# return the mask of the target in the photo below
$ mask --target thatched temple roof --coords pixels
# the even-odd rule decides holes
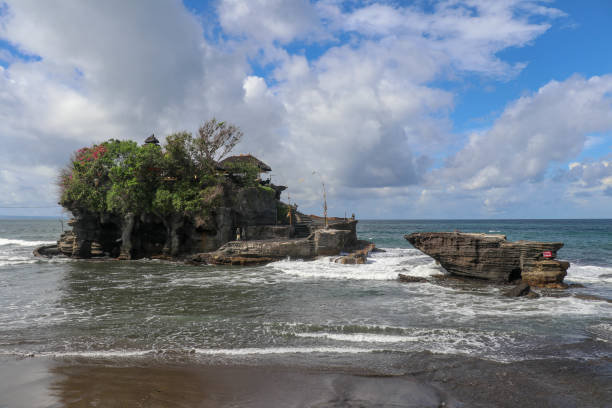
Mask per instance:
[[[225,159],[218,163],[221,168],[225,168],[229,165],[238,164],[252,164],[256,166],[263,172],[269,172],[272,170],[271,167],[266,164],[250,154],[243,154],[239,155],[231,156]]]

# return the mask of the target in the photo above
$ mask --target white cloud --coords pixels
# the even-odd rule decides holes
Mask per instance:
[[[577,155],[583,148],[587,134],[612,130],[612,75],[585,79],[576,75],[562,82],[551,81],[533,94],[519,99],[508,106],[491,128],[483,132],[472,134],[467,145],[455,155],[449,159],[445,168],[432,174],[432,179],[457,181],[466,189],[483,189],[508,186],[527,181],[533,181],[541,179],[552,163],[566,161]]]
[[[53,167],[33,164],[21,166],[10,165],[5,163],[0,169],[0,206],[4,207],[21,206],[25,205],[37,207],[42,205],[49,208],[39,209],[28,209],[28,214],[35,215],[41,212],[48,213],[56,202],[57,192],[56,182],[57,178],[57,170]],[[3,207],[0,211],[4,214],[8,214],[13,212],[9,209]],[[15,211],[22,214],[24,210],[20,209]]]
[[[339,185],[370,187],[396,186],[416,183],[428,164],[428,159],[415,157],[412,147],[444,139],[446,123],[430,116],[452,107],[452,95],[444,91],[422,85],[422,77],[430,77],[426,61],[420,66],[414,66],[410,60],[419,57],[419,51],[408,47],[402,55],[395,55],[396,47],[367,42],[360,47],[343,46],[332,49],[311,66],[299,65],[300,76],[295,77],[295,62],[291,61],[276,73],[281,78],[298,78],[284,81],[276,89],[285,107],[289,129],[289,139],[284,142],[289,152],[301,159],[307,171],[315,168],[326,176],[331,184]]]
[[[553,18],[565,15],[560,11],[529,0],[490,1],[484,0],[454,1],[434,2],[433,12],[426,12],[417,6],[399,7],[376,3],[345,13],[340,12],[340,6],[336,6],[332,18],[334,27],[356,32],[371,37],[397,37],[409,39],[413,44],[444,57],[445,63],[451,64],[457,69],[504,77],[515,74],[524,67],[525,63],[510,64],[495,56],[502,49],[525,46],[550,28],[550,23],[542,20],[537,23],[531,21],[533,16]]]
[[[243,36],[246,40],[264,43],[271,43],[275,41],[282,43],[288,43],[319,31],[318,17],[313,7],[308,0],[221,0],[218,6],[219,20],[225,32],[232,35]]]
[[[158,127],[158,119],[170,107],[180,109],[194,90],[201,89],[204,70],[202,27],[178,2],[158,1],[144,3],[116,1],[94,2],[59,1],[51,3],[24,0],[8,3],[0,28],[0,35],[25,54],[39,56],[39,60],[14,62],[0,74],[1,136],[5,148],[0,154],[4,160],[35,160],[57,165],[62,155],[65,161],[69,152],[83,145],[113,137],[142,139]]]
[[[594,192],[602,192],[612,187],[612,156],[593,161],[579,162],[571,163],[567,172],[563,175],[562,180],[566,180],[572,182],[571,189],[574,193],[584,193],[585,191]]]
[[[177,2],[155,0],[147,2],[111,0],[102,2],[88,1],[77,2],[65,0],[51,3],[28,0],[9,2],[9,15],[5,19],[1,35],[25,52],[39,55],[48,69],[64,70],[63,76],[72,77],[76,68],[83,74],[83,84],[90,95],[105,97],[105,101],[131,108],[136,104],[142,111],[159,111],[165,104],[180,102],[186,89],[201,77],[203,72],[202,50],[203,44],[202,29],[196,19]]]
[[[397,203],[413,199],[433,162],[430,157],[444,155],[452,141],[450,113],[456,95],[432,84],[438,79],[452,79],[469,72],[508,80],[525,65],[505,62],[496,55],[505,48],[526,46],[549,28],[551,19],[563,14],[537,1],[488,2],[483,0],[441,1],[429,12],[415,6],[403,7],[367,2],[344,7],[339,1],[219,0],[216,10],[220,31],[217,42],[205,40],[201,22],[178,1],[57,1],[52,3],[24,0],[8,2],[8,14],[0,17],[0,35],[25,54],[41,56],[39,61],[19,61],[16,55],[0,55],[11,64],[0,72],[0,133],[2,162],[21,166],[33,160],[53,169],[66,161],[70,151],[86,144],[114,137],[141,140],[152,132],[163,135],[176,130],[194,130],[202,121],[214,116],[240,125],[246,137],[237,149],[255,154],[274,167],[275,181],[289,184],[293,196],[306,207],[318,207],[320,183],[310,172],[317,170],[326,180],[331,200],[354,202],[368,193],[373,197],[364,208],[374,209],[381,203],[401,212]],[[447,194],[485,204],[463,189],[492,187],[492,179],[508,177],[507,184],[540,177],[551,161],[568,158],[581,148],[582,132],[607,127],[593,109],[600,102],[589,100],[589,95],[597,95],[595,81],[576,78],[556,85],[552,82],[535,95],[520,100],[508,108],[490,131],[472,137],[472,143],[450,161],[453,174],[446,171],[440,179],[457,187]],[[565,118],[551,129],[537,120],[549,120],[560,111],[545,106],[570,92],[584,98],[583,104],[573,101],[562,114],[580,109],[575,115],[593,123],[574,130],[580,119]],[[509,139],[518,153],[512,171],[508,173],[492,142]],[[530,148],[522,151],[524,140],[516,122],[523,131],[535,123],[536,135]],[[295,48],[297,44],[317,44],[317,58]],[[555,153],[545,152],[554,132],[566,129],[554,146]],[[428,202],[440,197],[440,185],[431,181]],[[33,176],[12,188],[20,191],[37,185]],[[254,73],[248,61],[254,60],[270,74]],[[491,192],[489,204],[503,205]]]

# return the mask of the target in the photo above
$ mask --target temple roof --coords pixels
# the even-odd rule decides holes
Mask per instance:
[[[157,138],[156,138],[153,133],[152,135],[146,138],[144,142],[146,144],[159,144],[159,142]]]
[[[266,164],[250,154],[242,154],[240,155],[231,156],[219,162],[220,167],[224,168],[228,165],[237,164],[252,164],[256,166],[263,172],[269,172],[272,170],[271,167]]]

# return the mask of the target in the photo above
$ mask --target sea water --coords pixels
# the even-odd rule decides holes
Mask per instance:
[[[359,237],[374,242],[387,252],[373,254],[366,265],[339,265],[326,258],[310,261],[288,259],[258,267],[195,266],[152,260],[128,261],[87,261],[33,258],[32,251],[38,245],[55,242],[62,230],[59,220],[0,220],[0,355],[29,356],[128,358],[152,358],[164,360],[260,362],[272,358],[291,365],[295,362],[318,365],[343,364],[357,367],[374,362],[381,364],[412,353],[452,354],[508,362],[530,359],[596,359],[609,357],[612,349],[612,303],[605,301],[612,299],[612,220],[597,220],[359,221]],[[562,291],[551,291],[538,299],[508,298],[501,296],[503,285],[441,285],[430,282],[405,284],[397,280],[398,272],[421,277],[445,273],[431,258],[412,248],[402,235],[417,231],[455,231],[506,234],[509,240],[521,239],[565,242],[557,257],[572,262],[565,281],[585,286]]]

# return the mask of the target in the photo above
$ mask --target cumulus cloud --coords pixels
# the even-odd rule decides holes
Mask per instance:
[[[601,132],[612,130],[612,74],[586,79],[579,76],[574,76],[562,82],[551,81],[532,95],[522,97],[509,105],[495,122],[491,128],[471,135],[466,146],[449,159],[444,169],[434,172],[432,178],[459,183],[464,188],[473,190],[508,186],[527,181],[536,181],[542,178],[552,163],[568,160],[577,155],[582,149],[589,133]]]
[[[114,137],[141,139],[158,126],[157,118],[164,115],[166,110],[180,108],[192,90],[198,87],[204,75],[202,52],[204,44],[201,25],[177,2],[157,1],[147,3],[147,8],[136,2],[109,1],[105,2],[85,2],[59,1],[52,4],[27,1],[9,2],[1,21],[0,35],[24,54],[39,56],[33,60],[17,61],[0,73],[0,101],[3,119],[0,125],[4,146],[3,154],[14,159],[22,156],[24,142],[28,144],[27,157],[32,158],[32,150],[39,151],[35,156],[40,162],[57,164],[60,155],[81,145]]]
[[[588,159],[582,162],[573,162],[569,164],[567,170],[558,172],[555,177],[555,181],[568,185],[567,193],[570,199],[574,199],[580,202],[587,203],[589,198],[599,198],[612,196],[612,155],[607,156],[599,159]]]
[[[550,83],[536,94],[513,103],[490,130],[473,136],[469,145],[449,160],[447,168],[430,173],[432,167],[454,142],[450,116],[456,95],[434,84],[438,79],[451,80],[468,72],[508,81],[525,65],[503,61],[497,53],[505,48],[526,46],[549,28],[552,20],[564,15],[546,2],[521,0],[494,2],[479,0],[443,0],[427,10],[418,5],[403,7],[390,2],[357,2],[290,0],[222,0],[216,3],[216,16],[200,20],[177,1],[59,1],[48,4],[30,0],[8,1],[0,16],[0,36],[20,52],[2,51],[0,58],[9,65],[0,70],[0,137],[4,146],[0,159],[13,165],[12,174],[33,159],[52,170],[64,163],[69,152],[83,145],[114,137],[141,140],[152,132],[163,134],[179,130],[192,130],[212,116],[238,124],[246,135],[238,150],[255,154],[273,166],[275,181],[291,185],[291,194],[307,207],[316,208],[321,179],[311,173],[315,169],[328,186],[330,198],[348,202],[367,193],[385,204],[417,195],[417,185],[424,183],[434,197],[441,190],[428,173],[457,187],[448,193],[474,199],[466,189],[495,187],[504,161],[493,153],[496,142],[509,138],[519,153],[509,182],[540,178],[549,163],[576,155],[587,132],[607,127],[606,118],[596,117],[607,97],[595,90],[610,82],[607,77]],[[569,119],[551,130],[538,120],[550,121],[560,111],[545,105],[573,92],[578,96],[565,111],[594,122],[585,126]],[[526,139],[515,124],[525,131],[534,122],[537,135],[529,149],[522,149]],[[540,155],[554,132],[561,130],[560,141],[555,140],[555,153]],[[219,33],[213,35],[201,25],[203,20],[216,22]],[[36,185],[33,175],[16,192]],[[304,50],[316,43],[314,57]],[[490,207],[502,204],[491,194]],[[528,160],[537,156],[542,159],[541,165]],[[33,199],[24,193],[23,202]],[[534,110],[545,116],[529,115]]]
[[[202,29],[195,17],[189,13],[177,2],[158,0],[147,2],[147,8],[143,3],[114,0],[99,2],[90,1],[76,2],[65,0],[49,3],[25,0],[9,3],[8,15],[3,19],[2,35],[24,52],[40,56],[43,62],[71,76],[75,69],[81,73],[89,92],[127,104],[137,103],[142,110],[158,111],[163,104],[180,102],[187,88],[201,77],[203,61],[201,57],[203,44]],[[177,77],[177,67],[182,75]]]
[[[228,35],[241,36],[243,40],[259,42],[265,44],[274,42],[287,43],[320,32],[319,20],[313,5],[307,0],[221,0],[217,8],[221,26]]]
[[[532,22],[534,16],[553,18],[561,17],[565,14],[559,10],[528,0],[511,0],[500,2],[494,2],[485,0],[453,1],[434,2],[431,11],[425,11],[417,5],[398,7],[388,4],[375,3],[343,13],[340,5],[336,5],[331,25],[339,29],[356,32],[369,37],[400,37],[409,39],[412,43],[437,54],[436,59],[443,58],[444,62],[460,70],[464,70],[502,77],[518,73],[526,65],[522,63],[510,64],[497,57],[496,53],[505,48],[525,46],[551,27],[548,21]]]
[[[6,3],[0,14],[0,37],[13,46],[3,51],[10,54],[7,67],[0,70],[0,137],[2,144],[0,151],[3,175],[1,204],[24,205],[56,203],[57,194],[53,186],[58,169],[67,161],[71,152],[82,146],[114,137],[141,140],[152,132],[162,128],[171,111],[186,111],[185,104],[194,100],[192,94],[201,92],[205,76],[203,55],[205,45],[200,24],[180,3],[165,1],[148,2],[145,8],[142,3],[117,1],[99,2],[83,2],[59,1],[52,4],[25,0]]]
[[[566,174],[566,178],[578,184],[583,187],[604,186],[612,186],[612,157],[598,161],[586,162],[582,163],[576,162],[570,163],[568,172]]]
[[[0,169],[0,205],[2,208],[0,210],[3,214],[24,214],[24,209],[19,209],[11,210],[10,208],[14,206],[19,207],[25,206],[30,207],[45,207],[43,208],[29,208],[26,210],[28,215],[48,214],[56,203],[57,189],[55,181],[57,180],[57,172],[56,167],[33,164],[26,166],[20,166],[4,163]]]
[[[286,111],[290,137],[284,145],[295,155],[302,157],[306,168],[315,169],[327,175],[331,183],[354,187],[395,186],[417,183],[427,166],[429,160],[424,156],[415,156],[413,146],[432,143],[445,137],[446,123],[432,116],[451,107],[453,99],[451,93],[421,85],[422,67],[412,69],[397,61],[419,55],[418,49],[398,57],[392,49],[368,42],[357,49],[347,46],[332,49],[314,64],[304,70],[298,80],[283,82],[277,89]],[[280,68],[280,78],[294,76],[295,65],[287,64],[287,73]]]
[[[306,169],[317,169],[325,174],[330,184],[355,188],[398,187],[420,183],[433,161],[430,155],[446,148],[450,140],[450,122],[446,114],[453,108],[453,95],[445,90],[431,86],[430,82],[454,69],[500,76],[512,75],[518,67],[505,64],[494,55],[505,47],[524,45],[549,28],[547,23],[529,23],[529,11],[518,17],[515,11],[529,2],[511,2],[493,7],[488,2],[442,3],[430,13],[416,7],[395,7],[383,4],[372,4],[345,10],[343,5],[333,2],[320,2],[315,5],[321,18],[333,32],[358,33],[359,37],[348,44],[332,47],[316,61],[308,61],[300,56],[286,56],[274,73],[279,83],[275,88],[287,111],[288,137],[283,143],[290,158],[298,156]],[[305,200],[316,187],[312,182],[301,198]],[[538,15],[547,14],[542,10],[537,10]]]

